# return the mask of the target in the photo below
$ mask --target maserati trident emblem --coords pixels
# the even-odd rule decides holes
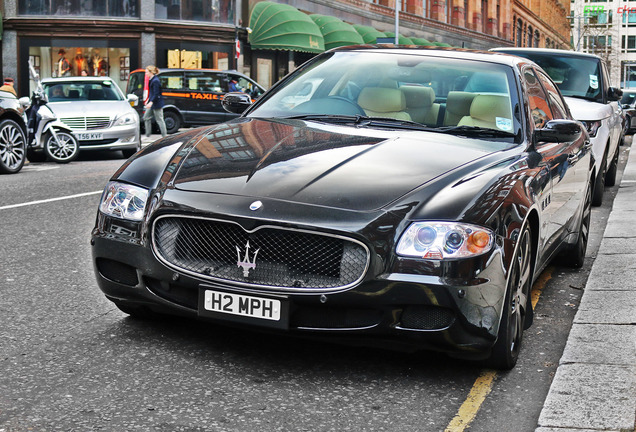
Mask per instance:
[[[260,250],[260,248],[253,253],[252,260],[250,261],[249,253],[250,245],[248,240],[246,244],[245,254],[243,260],[241,260],[241,252],[240,248],[236,245],[237,255],[237,267],[243,268],[243,277],[249,277],[249,271],[256,268],[256,259],[257,255]]]

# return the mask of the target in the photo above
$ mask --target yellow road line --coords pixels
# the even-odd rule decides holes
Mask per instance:
[[[466,399],[460,407],[457,413],[448,425],[444,432],[463,432],[470,424],[473,421],[487,396],[491,392],[494,381],[497,377],[497,371],[487,370],[482,370],[472,387]],[[531,303],[534,310],[543,289],[552,276],[555,267],[548,267],[540,276],[534,284],[531,291]]]

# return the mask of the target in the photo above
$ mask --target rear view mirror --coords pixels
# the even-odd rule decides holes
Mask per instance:
[[[552,120],[547,122],[544,128],[535,130],[534,134],[535,138],[535,142],[572,142],[577,140],[581,135],[583,131],[583,128],[580,123],[572,120]]]
[[[231,92],[224,95],[222,101],[222,105],[225,110],[231,113],[239,114],[243,113],[246,109],[250,107],[252,103],[251,98],[248,94],[243,93],[239,92]]]

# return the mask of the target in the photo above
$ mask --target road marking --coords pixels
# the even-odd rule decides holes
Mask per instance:
[[[448,425],[444,432],[463,432],[470,424],[473,421],[487,396],[492,390],[493,383],[497,377],[497,372],[492,370],[484,369],[474,383],[465,401],[463,402],[455,416]],[[555,267],[551,266],[544,271],[533,285],[531,292],[531,303],[534,310],[543,289],[547,283],[552,277]]]
[[[66,196],[41,200],[34,201],[23,203],[4,206],[0,206],[0,210],[4,210],[9,209],[22,207],[26,206],[35,205],[52,202],[63,200],[71,199],[81,197],[93,195],[100,194],[104,191],[101,190],[100,191],[96,191]]]

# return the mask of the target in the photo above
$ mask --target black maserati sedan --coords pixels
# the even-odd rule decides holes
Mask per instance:
[[[553,257],[575,267],[582,265],[588,239],[594,166],[587,130],[571,116],[561,94],[551,79],[533,62],[507,54],[378,45],[340,48],[318,55],[271,88],[253,106],[248,94],[228,93],[223,106],[242,115],[226,123],[194,129],[159,140],[131,157],[112,177],[102,195],[91,240],[95,273],[101,290],[119,309],[135,317],[170,313],[235,326],[407,350],[438,350],[460,358],[481,360],[496,368],[511,369],[517,362],[524,330],[533,323],[530,290],[534,279]]]

